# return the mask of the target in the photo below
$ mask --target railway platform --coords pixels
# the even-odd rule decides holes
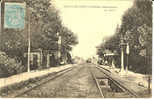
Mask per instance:
[[[42,70],[37,70],[23,73],[11,76],[7,78],[0,78],[0,89],[2,89],[2,88],[10,86],[16,84],[27,81],[27,80],[32,79],[39,77],[41,77],[52,73],[61,71],[65,69],[67,69],[75,65],[76,64],[72,65],[73,64],[69,65],[68,65],[56,67],[52,67],[48,69]]]
[[[131,72],[132,71],[124,72],[122,75],[119,71],[121,70],[117,68],[112,68],[109,66],[107,66],[99,65],[98,68],[104,68],[102,69],[104,73],[105,73],[115,80],[119,82],[118,83],[122,84],[125,87],[137,95],[142,95],[142,92],[146,93],[150,93],[150,91],[152,88],[152,81],[151,79],[150,84],[148,80],[149,80],[149,75],[145,75],[137,73]]]

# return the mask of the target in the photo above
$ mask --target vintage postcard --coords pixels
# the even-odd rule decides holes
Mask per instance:
[[[0,0],[0,97],[3,98],[152,98],[152,13],[153,5],[152,0]]]

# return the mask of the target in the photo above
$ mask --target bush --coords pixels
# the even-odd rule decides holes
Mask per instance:
[[[0,53],[0,77],[7,77],[15,74],[24,72],[26,69],[26,67],[17,62],[16,59],[8,57],[9,56],[5,54],[7,53],[1,52]]]

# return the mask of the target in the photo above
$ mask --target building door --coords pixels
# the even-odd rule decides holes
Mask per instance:
[[[34,54],[33,56],[33,60],[32,69],[34,70],[38,68],[38,56]]]
[[[55,57],[53,54],[50,56],[50,65],[51,67],[56,66],[56,62]]]

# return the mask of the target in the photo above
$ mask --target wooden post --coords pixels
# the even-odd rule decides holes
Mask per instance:
[[[124,50],[125,49],[121,48],[121,70],[119,71],[123,72],[124,70]]]
[[[151,94],[151,85],[150,87],[151,82],[151,78],[152,77],[148,76],[148,93]]]
[[[47,54],[47,67],[50,67],[50,54]]]

